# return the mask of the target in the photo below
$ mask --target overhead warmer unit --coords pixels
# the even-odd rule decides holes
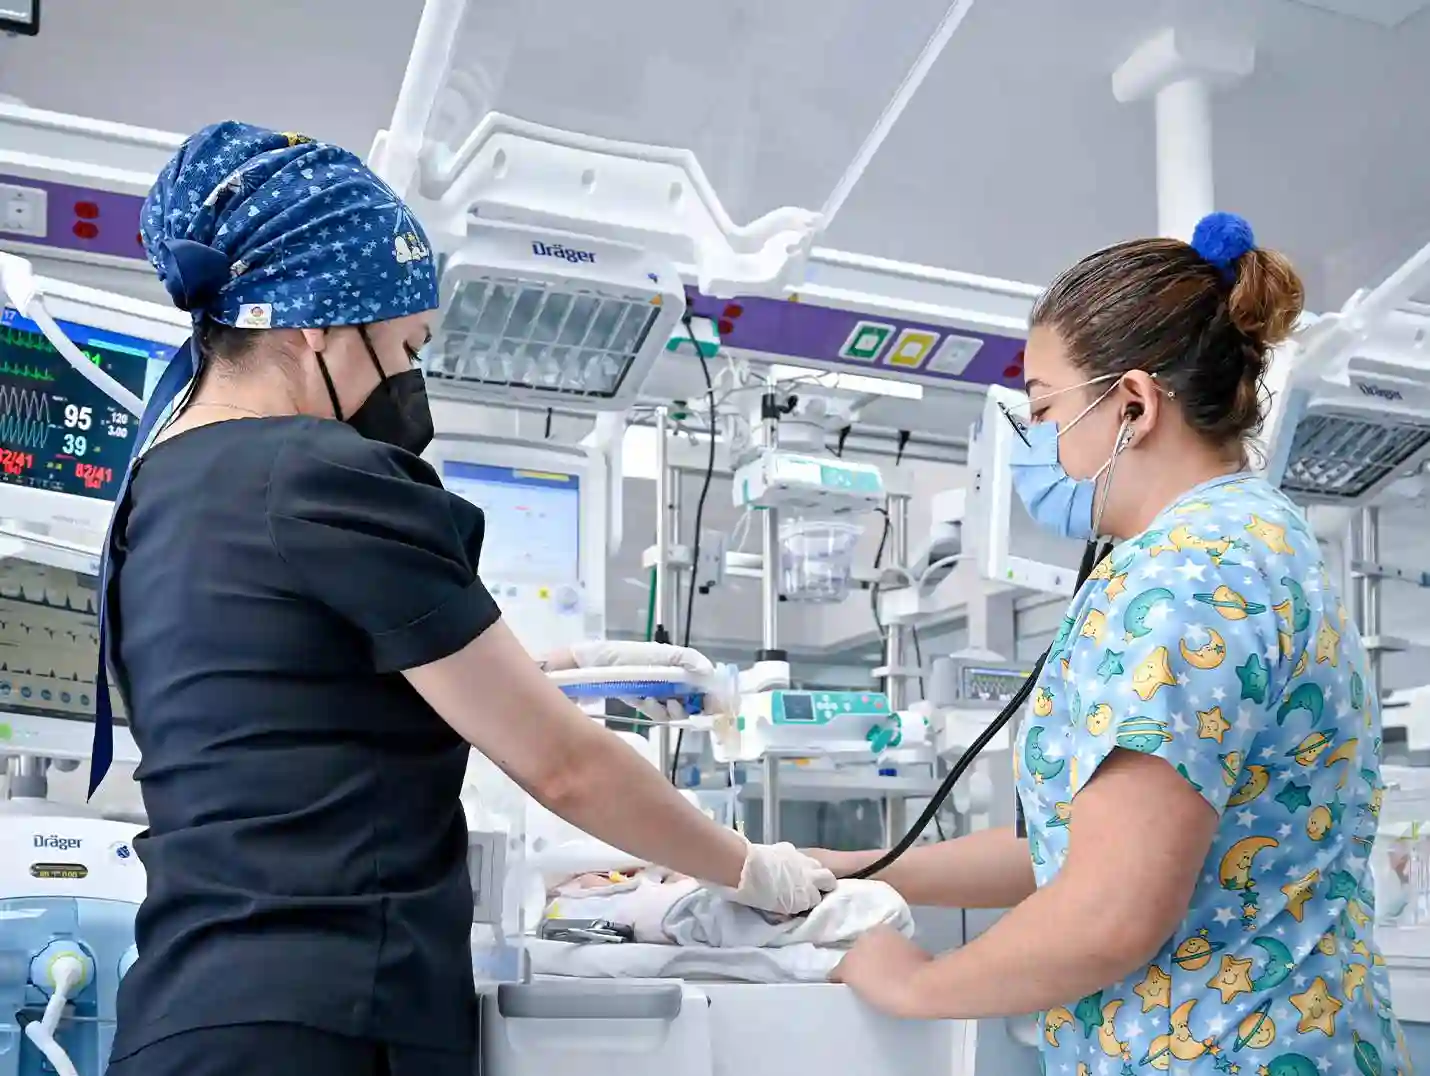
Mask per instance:
[[[1266,475],[1298,501],[1352,507],[1367,505],[1390,483],[1419,469],[1430,456],[1430,306],[1413,298],[1430,283],[1430,248],[1428,244],[1376,288],[1356,293],[1340,312],[1310,321],[1274,356],[1265,382],[1273,400],[1262,436]]]
[[[434,393],[462,398],[600,410],[628,410],[686,312],[685,286],[676,259],[693,267],[705,293],[728,296],[783,290],[808,252],[818,217],[800,210],[778,211],[747,229],[733,227],[691,153],[560,131],[495,113],[488,114],[455,152],[427,142],[417,171],[404,175],[396,127],[404,110],[401,97],[392,132],[380,133],[370,163],[427,224],[441,272],[441,308],[423,359]],[[411,63],[423,63],[420,35]]]
[[[544,398],[551,404],[576,401],[595,409],[627,408],[685,312],[683,289],[676,269],[634,245],[544,229],[473,220],[459,249],[442,260],[440,316],[423,356],[430,388],[438,394],[475,397],[479,401]]]
[[[600,6],[556,5],[542,34],[531,35],[532,5],[506,0],[426,0],[391,123],[375,142],[368,161],[425,224],[442,272],[442,305],[424,361],[434,393],[489,402],[618,411],[633,406],[650,370],[682,327],[688,300],[787,299],[805,280],[814,240],[830,221],[971,5],[971,0],[909,0],[905,18],[882,38],[888,49],[875,76],[807,65],[803,84],[829,86],[846,114],[840,130],[864,143],[840,143],[823,162],[807,161],[773,115],[743,121],[734,95],[721,93],[717,110],[684,103],[678,76],[690,59],[634,0]],[[731,18],[774,18],[772,33],[790,35],[790,47],[751,49],[745,35],[702,44],[702,67],[722,69],[715,88],[758,86],[815,48],[769,5],[742,0]],[[824,201],[819,211],[783,206],[740,225],[732,220],[696,153],[730,179],[721,189],[739,199],[783,156],[793,160],[779,198],[812,194]],[[584,66],[559,59],[589,31],[633,19],[632,32],[611,40]],[[854,4],[839,37],[854,52],[864,29],[886,24],[877,5]],[[945,334],[920,333],[915,346],[906,341],[898,369],[917,367]],[[872,364],[897,329],[880,323],[875,351],[849,359]],[[831,354],[850,333],[847,326],[833,343],[820,342]],[[631,141],[632,135],[666,139],[665,145]],[[838,178],[820,165],[844,166]],[[700,5],[682,0],[696,18]]]

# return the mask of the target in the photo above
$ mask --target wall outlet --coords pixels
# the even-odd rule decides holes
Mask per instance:
[[[27,238],[44,239],[47,235],[47,192],[42,189],[5,184],[0,184],[0,235],[17,236]]]

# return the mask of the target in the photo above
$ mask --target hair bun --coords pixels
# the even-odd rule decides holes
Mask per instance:
[[[1251,341],[1257,353],[1259,371],[1264,364],[1264,351],[1277,346],[1289,338],[1304,308],[1305,295],[1303,283],[1288,259],[1278,252],[1255,248],[1237,262],[1234,284],[1227,301],[1228,316],[1237,329]]]
[[[1236,278],[1235,266],[1239,259],[1256,248],[1255,236],[1249,222],[1234,213],[1214,212],[1200,219],[1194,230],[1191,245],[1196,252],[1229,279]]]

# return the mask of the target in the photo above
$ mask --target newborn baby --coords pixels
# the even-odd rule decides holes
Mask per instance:
[[[649,867],[579,874],[565,879],[548,889],[547,918],[576,919],[603,919],[632,928],[636,943],[724,948],[775,947],[803,944],[843,947],[874,927],[890,926],[910,936],[914,928],[908,906],[891,888],[881,882],[845,880],[805,917],[781,917],[759,911],[733,901],[720,889],[661,868]]]

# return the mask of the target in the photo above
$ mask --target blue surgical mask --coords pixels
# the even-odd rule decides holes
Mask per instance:
[[[1008,415],[1018,433],[1013,442],[1010,462],[1012,483],[1030,516],[1038,525],[1064,538],[1089,541],[1096,538],[1101,512],[1094,516],[1098,479],[1111,469],[1116,458],[1129,442],[1130,426],[1124,421],[1107,462],[1089,479],[1076,479],[1068,474],[1059,459],[1058,440],[1106,399],[1116,386],[1114,385],[1063,427],[1051,422],[1025,425]],[[1066,392],[1118,376],[1110,375],[1058,391]]]

